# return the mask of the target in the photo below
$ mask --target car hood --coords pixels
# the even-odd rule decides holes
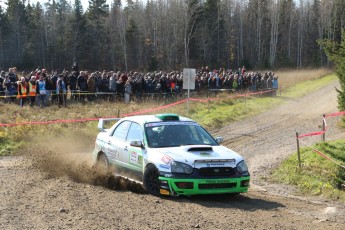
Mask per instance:
[[[160,148],[152,149],[154,153],[161,157],[160,162],[164,164],[169,164],[172,160],[175,161],[185,163],[197,168],[202,167],[223,167],[230,166],[234,167],[237,163],[243,160],[241,156],[232,150],[220,145],[219,146],[199,145],[190,145],[188,146],[184,146],[168,148]]]

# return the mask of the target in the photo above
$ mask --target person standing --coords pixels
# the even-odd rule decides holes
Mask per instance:
[[[279,84],[278,86],[278,76],[273,76],[272,85],[272,87],[274,91],[273,92],[273,96],[276,96],[276,93],[278,89]]]
[[[111,101],[114,101],[115,100],[116,88],[116,81],[117,81],[116,77],[116,73],[113,73],[109,80],[109,92],[111,93],[109,97],[110,102]]]
[[[39,75],[39,80],[37,80],[36,85],[37,85],[37,89],[38,101],[37,105],[40,107],[46,107],[47,103],[47,98],[46,94],[47,94],[46,86],[46,82],[44,77],[41,73],[41,75]]]
[[[77,71],[72,71],[71,75],[69,77],[68,76],[69,88],[71,92],[71,99],[75,100],[75,101],[77,100],[76,91],[77,79],[78,75]]]
[[[67,90],[66,89],[66,85],[64,79],[64,75],[62,74],[60,74],[57,81],[56,88],[56,93],[58,97],[58,107],[65,106],[66,108],[66,94]]]
[[[51,93],[52,91],[51,100],[53,104],[54,102],[54,105],[57,101],[57,97],[56,92],[57,86],[56,86],[58,78],[58,73],[55,69],[55,71],[53,71],[51,78],[52,85],[52,89]],[[47,87],[48,89],[48,84]]]
[[[132,87],[130,81],[131,80],[127,80],[124,87],[125,89],[124,97],[125,103],[129,103],[130,102],[130,98],[132,91]]]
[[[31,76],[31,78],[29,82],[28,83],[29,91],[28,89],[30,100],[30,106],[34,106],[36,98],[36,90],[37,92],[36,83],[36,78],[35,76]],[[38,73],[39,75],[41,74],[39,73]]]
[[[86,75],[84,71],[81,71],[80,74],[77,79],[77,89],[79,92],[79,100],[83,102],[85,101],[85,94],[87,93],[86,91],[88,90],[87,85],[87,80]]]
[[[1,71],[0,78],[0,100],[2,100],[2,99],[5,95],[5,88],[4,84],[5,80],[5,72],[3,71]]]
[[[15,70],[14,72],[14,68],[9,68],[9,72],[8,75],[11,82],[17,82],[18,81],[16,75]]]
[[[27,98],[27,90],[28,92],[27,87],[28,89],[27,84],[25,77],[21,77],[20,81],[18,81],[17,86],[18,84],[18,88],[17,90],[18,94],[17,97],[19,100],[19,104],[22,108],[23,107]]]
[[[15,95],[18,95],[18,90],[17,92],[18,86],[18,81],[13,69],[14,68],[9,68],[8,78],[10,83],[9,86],[8,90],[9,92],[10,99],[13,103],[15,100]]]
[[[87,81],[87,87],[89,91],[89,94],[87,96],[87,100],[90,101],[94,100],[95,98],[96,86],[95,79],[95,75],[96,75],[93,71]]]

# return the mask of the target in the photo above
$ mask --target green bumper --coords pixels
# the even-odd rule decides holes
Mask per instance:
[[[211,194],[238,193],[244,193],[248,191],[250,176],[234,178],[210,179],[187,179],[175,178],[159,177],[160,183],[161,184],[160,193],[163,195],[188,195]]]

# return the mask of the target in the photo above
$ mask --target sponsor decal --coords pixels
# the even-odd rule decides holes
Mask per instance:
[[[233,160],[214,160],[206,159],[204,160],[195,160],[194,165],[195,168],[210,167],[210,168],[215,167],[234,167],[235,161]]]
[[[175,125],[189,125],[200,126],[200,125],[194,122],[190,122],[186,121],[187,122],[177,121],[173,121],[169,122],[157,122],[149,123],[145,124],[145,127],[153,127],[158,126]]]
[[[139,160],[139,156],[137,152],[133,151],[131,151],[130,154],[130,163],[134,164],[138,164]]]
[[[207,168],[208,167],[219,166],[225,166],[225,164],[223,163],[206,163]]]
[[[223,183],[229,183],[229,181],[227,180],[206,180],[205,183],[208,184]]]
[[[114,159],[116,160],[120,158],[120,154],[119,151],[111,149],[107,152],[109,153],[109,158]]]
[[[203,156],[210,156],[210,153],[205,152],[201,152],[200,155]]]
[[[170,165],[162,164],[160,164],[159,167],[162,168],[166,169],[170,169]]]
[[[167,156],[163,156],[161,160],[164,164],[168,164],[173,160],[171,158]]]

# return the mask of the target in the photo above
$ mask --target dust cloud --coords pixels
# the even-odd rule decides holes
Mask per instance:
[[[128,190],[137,193],[146,193],[141,183],[137,183],[135,180],[127,179],[132,175],[119,175],[114,173],[114,169],[110,170],[103,170],[92,163],[92,155],[93,145],[90,146],[90,141],[84,138],[80,138],[76,136],[72,137],[60,137],[44,136],[46,137],[32,138],[29,143],[19,150],[19,154],[24,156],[31,161],[33,166],[42,172],[45,173],[47,178],[56,178],[67,177],[78,183],[84,183],[103,187],[114,190]]]

